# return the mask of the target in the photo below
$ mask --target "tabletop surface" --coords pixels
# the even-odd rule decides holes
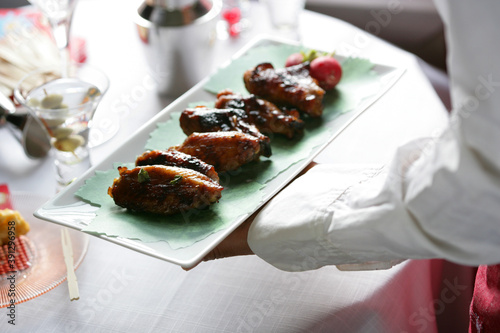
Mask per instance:
[[[254,256],[226,259],[202,264],[187,273],[175,265],[152,258],[91,236],[89,249],[84,261],[77,271],[81,300],[70,302],[66,282],[36,299],[17,305],[17,326],[8,325],[5,315],[0,320],[1,332],[127,332],[131,331],[162,332],[408,332],[420,329],[431,332],[448,325],[464,325],[468,319],[448,321],[449,316],[458,313],[466,317],[468,292],[459,292],[451,302],[444,302],[439,294],[451,286],[470,284],[469,270],[438,260],[407,261],[387,271],[342,272],[333,267],[302,273],[286,273],[276,269]],[[369,108],[335,139],[315,160],[320,163],[333,163],[350,165],[387,163],[399,145],[417,137],[437,135],[446,123],[446,111],[418,64],[414,56],[334,18],[307,11],[300,18],[299,36],[304,44],[312,48],[335,50],[340,54],[365,57],[375,62],[405,69],[405,74],[385,95]],[[133,20],[137,2],[81,0],[75,12],[72,34],[84,37],[87,43],[88,62],[104,69],[110,78],[111,87],[96,116],[96,126],[108,124],[111,119],[119,129],[109,140],[91,149],[92,163],[97,163],[173,100],[156,95],[156,91],[144,83],[154,74],[148,65]],[[9,132],[3,127],[0,131],[0,183],[7,183],[15,197],[31,196],[41,204],[57,192],[52,157],[30,161]],[[252,1],[245,15],[252,24],[250,29],[237,38],[220,39],[216,42],[211,70],[215,70],[254,37],[261,34],[281,35],[270,26],[265,9],[260,3]]]

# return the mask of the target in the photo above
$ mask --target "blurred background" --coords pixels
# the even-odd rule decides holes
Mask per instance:
[[[375,34],[379,37],[404,49],[415,54],[428,63],[445,71],[445,59],[446,51],[444,39],[443,25],[432,0],[306,0],[306,9],[338,18]],[[1,7],[6,8],[15,7],[28,4],[27,0],[1,0]],[[366,27],[368,23],[375,21],[382,28],[378,30],[376,25]],[[391,13],[391,9],[398,14],[388,16],[383,14]]]
[[[445,71],[446,50],[445,46],[443,25],[432,0],[307,0],[306,9],[318,12],[335,17],[350,23],[366,31],[374,33],[379,37],[406,50],[415,54],[428,63]],[[369,25],[370,22],[378,24]]]

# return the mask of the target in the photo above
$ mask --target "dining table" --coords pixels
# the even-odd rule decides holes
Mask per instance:
[[[16,305],[15,325],[9,323],[8,309],[0,308],[0,332],[286,332],[466,332],[468,328],[468,310],[473,289],[474,269],[439,259],[405,261],[389,269],[381,270],[348,271],[332,266],[301,272],[283,272],[254,255],[226,258],[202,263],[187,272],[177,265],[107,241],[99,237],[89,236],[88,250],[76,271],[80,298],[71,302],[66,281],[37,297]],[[307,10],[301,12],[297,30],[292,32],[274,29],[263,1],[247,1],[242,11],[245,27],[236,37],[218,31],[211,55],[206,62],[207,76],[215,71],[254,38],[270,36],[293,39],[312,49],[335,50],[337,54],[366,58],[375,63],[402,69],[404,73],[387,91],[369,106],[314,158],[314,162],[336,164],[345,168],[388,164],[399,146],[418,137],[436,137],[448,122],[448,113],[416,56],[377,37],[376,30],[365,31],[334,17]],[[86,62],[103,70],[110,77],[110,87],[97,111],[93,126],[96,133],[91,151],[92,164],[98,164],[177,97],[159,94],[151,79],[155,74],[145,55],[146,46],[139,36],[135,19],[140,1],[80,0],[75,10],[71,34],[85,40]],[[14,207],[29,204],[28,212],[32,212],[57,193],[53,155],[37,159],[27,157],[18,141],[6,127],[0,129],[0,184],[7,184],[12,194]],[[36,218],[29,214],[24,217],[29,221]]]

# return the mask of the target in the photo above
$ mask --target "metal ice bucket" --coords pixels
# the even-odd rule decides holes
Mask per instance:
[[[222,7],[222,0],[146,0],[138,9],[135,22],[137,26],[140,38],[145,42],[146,56],[158,85],[158,90],[160,94],[170,97],[177,97],[197,83],[210,72],[212,62],[213,50],[216,39],[216,24],[219,18]]]

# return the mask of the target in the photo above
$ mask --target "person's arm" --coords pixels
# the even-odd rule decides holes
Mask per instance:
[[[248,230],[256,214],[254,214],[246,220],[227,237],[216,247],[206,255],[203,259],[203,261],[207,261],[229,257],[234,256],[249,255],[254,253],[249,246],[247,241],[248,235]]]
[[[402,147],[387,172],[364,178],[362,173],[351,177],[353,186],[346,186],[346,172],[333,166],[318,166],[293,183],[275,198],[257,215],[248,232],[248,243],[253,252],[278,268],[291,271],[313,269],[326,265],[332,265],[386,261],[391,263],[408,258],[444,258],[458,263],[476,265],[500,262],[500,67],[498,59],[500,44],[496,42],[500,25],[496,17],[500,10],[500,2],[460,0],[451,2],[443,1],[438,4],[446,25],[454,111],[448,128],[438,139],[420,140]]]
[[[229,257],[254,254],[247,242],[248,235],[248,231],[254,219],[259,213],[261,209],[259,209],[249,217],[227,237],[204,257],[202,261],[207,261]],[[314,162],[310,162],[294,179],[301,176],[312,168],[318,164]]]

